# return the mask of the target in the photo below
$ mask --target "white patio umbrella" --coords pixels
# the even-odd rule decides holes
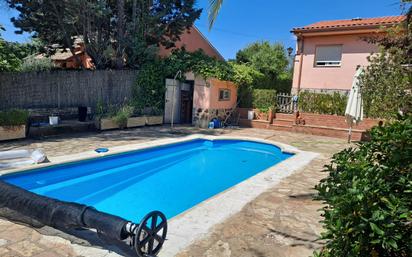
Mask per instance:
[[[345,111],[346,121],[349,124],[348,142],[351,142],[352,130],[353,125],[359,123],[362,119],[363,121],[363,104],[361,92],[359,84],[359,76],[362,74],[363,70],[362,68],[358,68],[354,76],[354,77],[351,90],[349,96]]]

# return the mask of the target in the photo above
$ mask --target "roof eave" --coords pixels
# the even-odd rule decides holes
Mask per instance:
[[[306,28],[308,29],[302,28],[296,28],[291,30],[290,32],[296,34],[294,35],[299,34],[301,35],[307,33],[318,33],[339,32],[349,32],[354,31],[358,32],[364,30],[366,31],[375,30],[378,32],[383,29],[395,26],[401,24],[399,23],[393,23],[391,24],[374,25],[364,26],[356,26],[340,27],[320,28]]]

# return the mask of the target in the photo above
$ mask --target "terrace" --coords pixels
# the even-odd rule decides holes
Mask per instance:
[[[306,256],[322,246],[322,242],[317,240],[321,230],[320,217],[317,211],[322,205],[312,200],[313,188],[324,175],[321,171],[323,165],[328,163],[332,154],[348,146],[345,140],[286,132],[260,129],[217,129],[213,130],[197,129],[190,127],[179,126],[172,131],[167,127],[148,127],[135,129],[108,131],[97,133],[91,132],[66,135],[45,137],[40,140],[28,139],[21,141],[10,141],[2,144],[0,150],[6,150],[28,148],[42,148],[48,153],[51,159],[65,155],[79,153],[101,147],[110,147],[145,142],[152,142],[159,139],[179,138],[193,134],[202,134],[220,136],[246,136],[289,144],[300,149],[320,153],[317,157],[303,168],[297,171],[244,206],[241,211],[227,219],[223,222],[212,227],[210,231],[181,251],[177,256]],[[47,227],[35,228],[5,220],[0,218],[0,255],[17,257],[44,256],[127,256],[131,254],[128,250],[117,246],[109,245],[102,239],[90,234],[75,236]],[[168,256],[165,250],[164,256]]]

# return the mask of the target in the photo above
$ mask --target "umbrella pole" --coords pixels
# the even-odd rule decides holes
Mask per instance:
[[[348,143],[352,142],[351,141],[352,129],[352,123],[349,128],[348,139]]]

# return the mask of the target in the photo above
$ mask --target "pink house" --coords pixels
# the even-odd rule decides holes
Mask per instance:
[[[309,90],[325,92],[328,91],[346,91],[350,90],[357,65],[364,66],[368,65],[367,57],[378,50],[376,45],[366,42],[365,38],[373,36],[378,36],[384,33],[384,29],[401,23],[405,18],[405,16],[387,16],[389,17],[369,18],[357,18],[346,20],[322,21],[302,27],[294,28],[291,32],[297,37],[296,54],[294,62],[294,68],[292,92],[296,93],[302,90]]]

